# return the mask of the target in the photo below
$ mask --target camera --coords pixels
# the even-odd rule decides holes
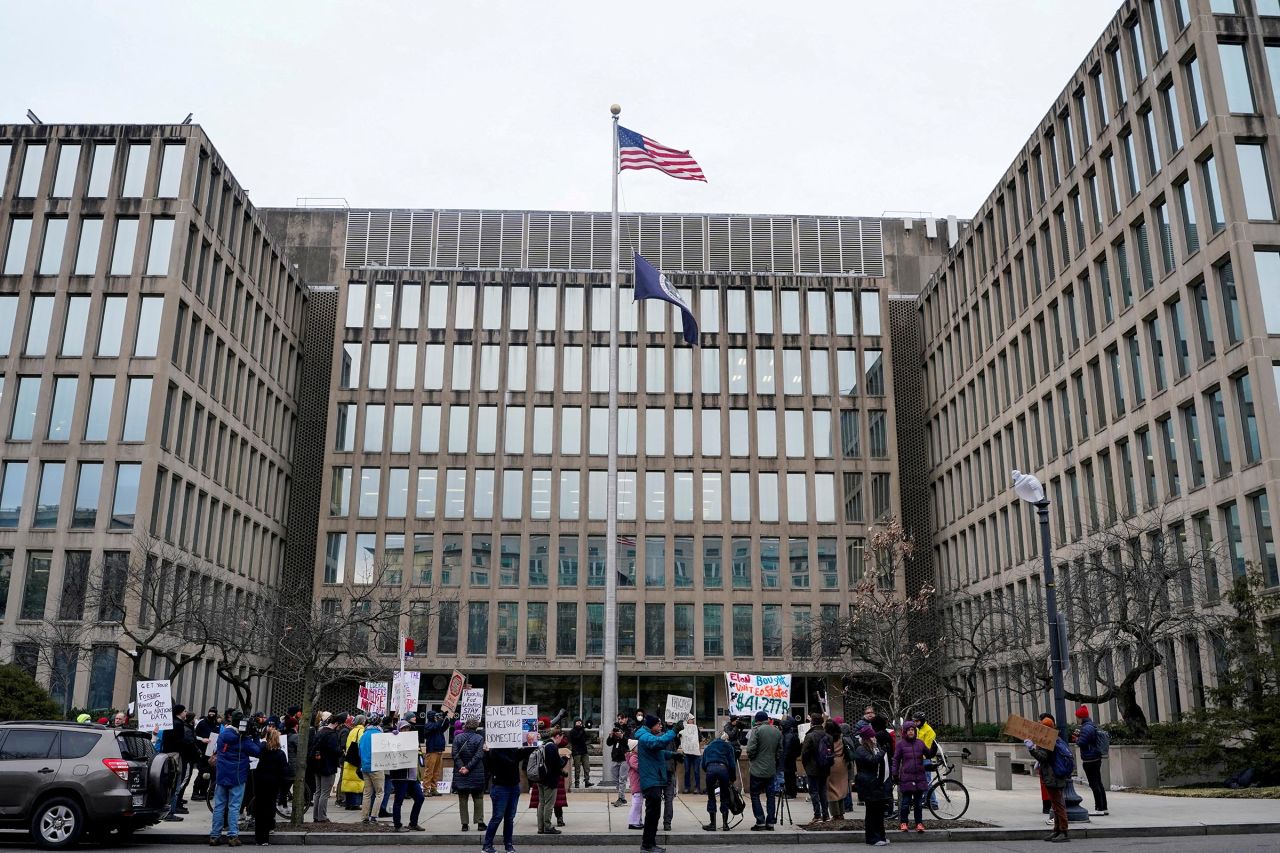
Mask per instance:
[[[242,718],[237,725],[237,731],[241,737],[248,737],[256,739],[259,735],[257,726],[252,718]]]

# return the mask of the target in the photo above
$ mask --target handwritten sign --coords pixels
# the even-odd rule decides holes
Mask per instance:
[[[468,688],[463,691],[460,706],[460,718],[464,720],[473,719],[481,719],[484,711],[484,688]]]
[[[537,706],[525,705],[501,705],[497,706],[485,706],[485,744],[491,748],[518,748],[537,745]]]
[[[371,738],[371,769],[375,771],[416,768],[418,757],[418,743],[411,731],[403,734],[383,733],[374,734]]]
[[[442,705],[443,710],[447,713],[452,713],[456,710],[466,684],[466,677],[461,673],[454,669],[451,676],[447,692]]]
[[[420,672],[397,672],[394,676],[390,701],[392,711],[398,711],[402,716],[416,711],[419,698]]]
[[[681,752],[687,756],[700,755],[702,750],[699,738],[699,731],[696,724],[686,722],[685,726],[678,735]]]
[[[381,715],[387,713],[388,686],[386,682],[365,682],[359,689],[357,706],[360,710],[370,713]]]
[[[436,791],[440,794],[448,794],[452,793],[453,769],[443,769],[441,777],[436,783]]]
[[[1054,749],[1058,735],[1057,729],[1049,727],[1016,714],[1011,714],[1003,727],[1002,732],[1021,740],[1032,740],[1039,747],[1049,750]]]
[[[759,711],[764,711],[771,718],[780,719],[787,714],[791,703],[791,674],[767,675],[727,672],[726,676],[728,691],[728,713],[733,716],[752,715]]]
[[[173,727],[173,712],[170,680],[158,680],[156,681],[140,681],[136,684],[138,721],[138,730],[149,732]]]
[[[692,709],[693,701],[692,697],[685,697],[668,694],[666,698],[665,711],[665,722],[669,724],[689,719]]]

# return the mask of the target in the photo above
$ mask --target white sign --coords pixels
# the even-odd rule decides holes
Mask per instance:
[[[449,769],[443,769],[441,778],[436,782],[436,791],[440,794],[452,794],[453,769]]]
[[[485,706],[485,745],[491,748],[518,748],[537,745],[537,707],[525,705],[502,705],[498,706]]]
[[[681,721],[687,720],[691,713],[693,702],[692,697],[685,697],[668,694],[666,698],[665,713],[665,722],[669,724]]]
[[[481,719],[484,709],[484,688],[470,688],[463,691],[460,706],[460,718],[464,721],[474,718]]]
[[[394,677],[390,699],[391,711],[397,711],[403,716],[416,711],[419,697],[420,672],[397,672]]]
[[[696,724],[687,722],[685,726],[678,735],[679,738],[680,748],[684,755],[691,756],[701,755],[701,745],[699,739],[699,731]]]
[[[726,674],[728,694],[728,714],[735,716],[752,716],[763,709],[770,718],[781,719],[789,712],[791,701],[791,674],[763,675],[730,672]]]
[[[171,682],[167,680],[137,682],[137,696],[138,730],[151,732],[161,729],[173,728],[173,711],[171,691]]]
[[[418,764],[418,742],[412,731],[403,734],[379,733],[371,736],[371,769],[377,771],[416,768]]]

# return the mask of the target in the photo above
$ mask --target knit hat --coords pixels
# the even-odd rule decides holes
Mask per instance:
[[[864,739],[874,739],[875,735],[875,730],[869,725],[864,723],[858,727],[857,732],[860,737]]]
[[[101,725],[106,725],[110,722],[106,716],[98,718],[97,723]]]
[[[1081,705],[1076,709],[1075,714],[1077,718],[1082,720],[1088,718],[1090,714],[1087,706]]]
[[[754,716],[754,721],[758,723],[764,722],[768,720],[769,718],[768,714],[765,711],[761,710],[756,712]]]
[[[355,718],[355,725],[362,726],[366,724],[367,720],[365,715],[357,715]]]
[[[76,723],[87,723],[91,722],[91,716],[87,713],[82,713],[76,717]]]
[[[651,714],[646,714],[643,719],[643,727],[651,730],[654,726],[658,725],[660,721],[659,718]]]

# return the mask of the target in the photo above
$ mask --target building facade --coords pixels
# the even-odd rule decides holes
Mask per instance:
[[[1271,588],[1279,585],[1270,501],[1280,473],[1280,442],[1259,423],[1276,416],[1280,350],[1280,238],[1272,173],[1279,166],[1280,4],[1262,0],[1129,0],[1121,8],[996,186],[921,297],[934,558],[940,588],[975,595],[977,611],[1011,607],[1044,613],[1035,514],[1011,492],[1009,472],[1015,468],[1036,473],[1047,488],[1059,589],[1069,586],[1074,556],[1097,532],[1121,523],[1153,524],[1179,550],[1223,554],[1207,561],[1195,607],[1208,607],[1252,561]],[[1206,638],[1189,634],[1164,649],[1165,665],[1140,679],[1138,697],[1150,720],[1166,720],[1203,703],[1217,664]],[[1007,689],[1017,676],[993,663],[987,674],[979,716],[990,721],[1042,709],[1046,701]],[[1068,673],[1068,687],[1092,692],[1097,673],[1077,657]],[[1126,668],[1129,649],[1117,647],[1100,668],[1113,674]],[[1098,709],[1104,721],[1118,716],[1112,701]]]

